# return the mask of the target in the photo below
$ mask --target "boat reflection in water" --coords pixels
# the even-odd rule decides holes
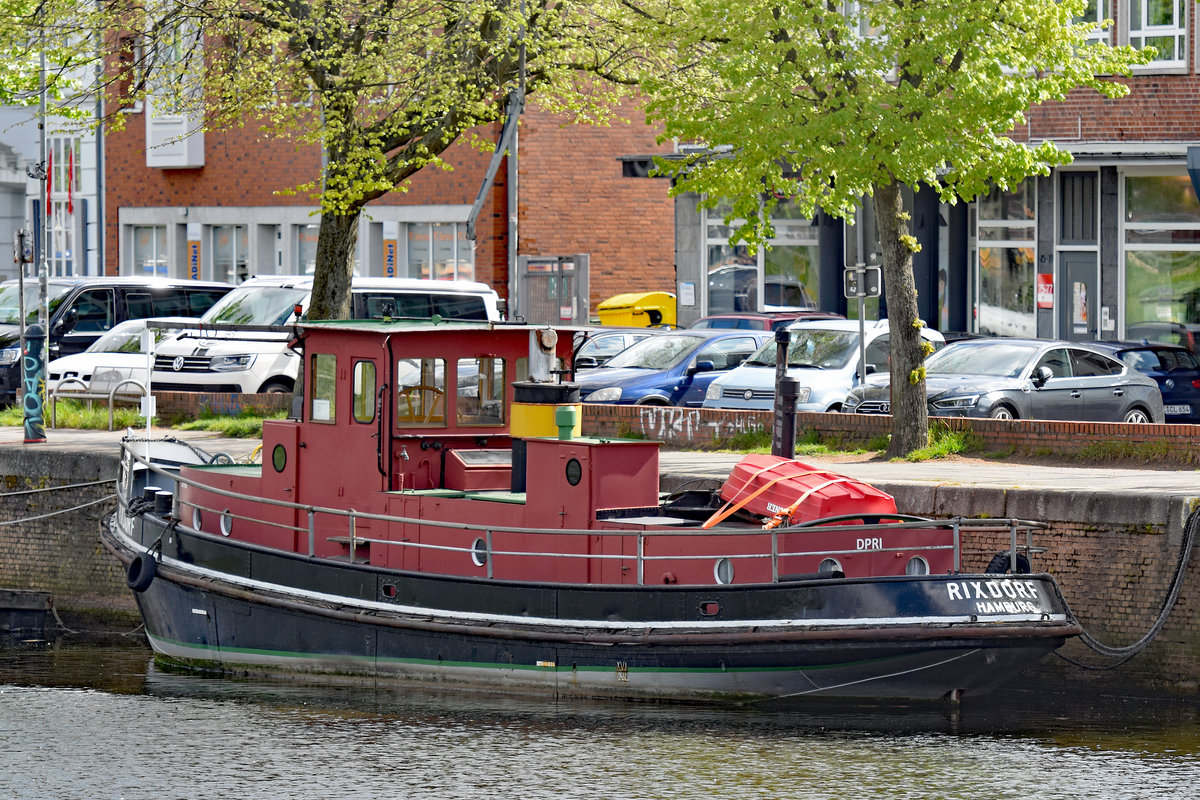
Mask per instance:
[[[487,323],[332,322],[303,324],[297,337],[306,354],[302,418],[267,422],[263,434],[264,465],[223,464],[175,441],[125,440],[117,510],[103,524],[102,540],[126,566],[152,648],[163,661],[237,673],[305,672],[339,676],[388,676],[445,686],[545,695],[733,702],[800,697],[938,698],[993,690],[1080,632],[1052,577],[1027,572],[1034,524],[1017,520],[928,520],[898,515],[893,498],[863,483],[780,456],[746,456],[721,487],[659,497],[657,442],[581,438],[577,385],[559,380],[569,369],[573,336],[544,327]],[[987,572],[962,570],[963,539],[1004,547]]]

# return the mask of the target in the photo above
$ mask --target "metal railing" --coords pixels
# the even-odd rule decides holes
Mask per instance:
[[[93,391],[87,383],[77,378],[63,378],[50,393],[51,416],[50,427],[55,429],[57,404],[58,399],[102,400],[108,402],[109,422],[108,430],[112,432],[114,425],[114,403],[118,396],[118,390],[127,385],[134,385],[139,391],[122,393],[119,399],[132,401],[147,395],[146,386],[140,381],[130,378],[123,379],[114,384],[107,392]],[[84,388],[80,390],[64,390],[64,385],[78,384]]]
[[[843,533],[907,530],[951,531],[951,543],[867,549],[835,549],[780,551],[780,536],[821,529],[821,525],[812,523],[768,529],[748,527],[673,527],[650,531],[644,528],[562,529],[534,529],[516,526],[483,525],[390,515],[302,504],[257,496],[254,503],[303,511],[306,525],[300,526],[234,513],[231,509],[203,505],[190,498],[187,505],[202,512],[215,513],[225,522],[217,527],[222,536],[231,536],[234,520],[307,535],[307,556],[315,559],[318,535],[329,541],[346,542],[351,564],[359,545],[377,545],[435,552],[457,552],[483,561],[488,579],[493,577],[495,558],[525,558],[584,559],[596,561],[635,561],[638,585],[644,585],[646,565],[657,562],[682,563],[723,559],[770,560],[772,583],[780,580],[780,561],[791,558],[844,556],[894,552],[953,551],[953,572],[961,572],[961,538],[964,528],[975,533],[1008,533],[1013,572],[1017,571],[1017,552],[1033,553],[1042,551],[1032,545],[1033,530],[1046,528],[1044,523],[1010,518],[994,519],[953,518],[942,520],[914,518],[903,515],[869,515],[898,520],[886,523],[846,524],[841,522],[823,527]],[[496,549],[495,535],[506,533],[555,537],[577,537],[636,538],[636,554]],[[458,530],[476,534],[466,545],[438,544],[362,536],[357,528],[362,520]],[[765,549],[661,555],[647,554],[647,540],[678,537],[702,538],[726,542],[732,537],[769,537],[769,546]],[[150,471],[215,496],[246,500],[246,495],[188,479],[161,468],[127,449],[130,456]],[[318,515],[344,521],[334,528],[323,524],[318,532]],[[175,493],[172,517],[181,519],[179,492]],[[130,498],[119,497],[124,509]],[[608,525],[622,524],[620,520],[608,520]],[[484,543],[482,552],[478,547],[478,539]],[[1024,533],[1025,543],[1018,541]]]

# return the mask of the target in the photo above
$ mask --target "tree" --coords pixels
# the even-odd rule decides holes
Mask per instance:
[[[627,39],[604,17],[617,0],[586,2],[570,0],[305,0],[196,0],[188,3],[152,0],[145,4],[101,3],[92,20],[93,29],[105,31],[106,78],[102,90],[109,92],[109,109],[150,95],[163,111],[187,114],[208,129],[240,125],[253,118],[270,133],[322,148],[323,173],[295,187],[319,198],[321,212],[310,318],[346,317],[359,218],[365,205],[386,193],[404,190],[405,180],[423,167],[445,167],[440,155],[461,136],[502,118],[511,95],[536,94],[541,107],[597,123],[608,120],[610,103],[625,89],[632,52]],[[29,0],[0,0],[27,7]],[[105,124],[120,124],[119,116],[111,115]]]
[[[760,247],[771,235],[769,216],[779,197],[789,198],[810,215],[816,208],[848,220],[863,196],[874,199],[892,341],[891,372],[893,423],[888,455],[901,455],[928,444],[928,426],[924,371],[912,257],[917,248],[902,201],[901,187],[934,186],[944,201],[970,200],[996,186],[1006,189],[1071,159],[1049,141],[1031,147],[1006,137],[1034,105],[1062,99],[1076,89],[1119,98],[1129,88],[1111,76],[1129,74],[1131,64],[1145,63],[1154,53],[1089,41],[1097,25],[1075,21],[1085,11],[1085,0],[866,0],[849,3],[826,0],[682,0],[668,11],[654,15],[653,36],[671,36],[676,45],[677,70],[644,77],[650,120],[663,123],[665,138],[709,144],[709,150],[658,165],[675,179],[674,190],[699,192],[709,208],[722,199],[733,201],[728,221],[743,220],[734,237]]]

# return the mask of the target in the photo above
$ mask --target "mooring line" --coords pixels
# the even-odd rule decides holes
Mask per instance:
[[[70,489],[106,484],[115,482],[116,478],[80,483],[58,486],[47,487],[36,489],[21,490],[4,493],[0,493],[0,499],[10,497]]]
[[[118,496],[115,493],[95,500],[69,508],[48,512],[43,514],[6,521],[0,521],[0,527],[34,521],[78,510],[109,501],[114,499]]]

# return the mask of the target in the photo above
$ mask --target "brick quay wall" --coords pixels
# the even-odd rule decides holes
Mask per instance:
[[[1102,485],[1058,490],[877,482],[878,487],[895,495],[901,512],[941,519],[954,516],[1040,520],[1049,526],[1035,541],[1048,549],[1034,556],[1034,569],[1054,574],[1080,623],[1096,638],[1115,647],[1138,641],[1156,620],[1179,558],[1185,523],[1196,502],[1188,496],[1107,492]],[[92,483],[117,477],[117,454],[62,452],[15,444],[0,444],[0,557],[0,588],[48,590],[62,615],[105,615],[130,628],[136,626],[136,608],[120,568],[98,541],[99,520],[113,505],[111,483]],[[1197,553],[1187,567],[1178,601],[1163,629],[1145,651],[1113,670],[1083,671],[1052,655],[1030,673],[1030,680],[1072,685],[1091,684],[1106,691],[1129,692],[1143,691],[1195,696],[1200,690],[1200,559]],[[701,435],[712,441],[762,426],[757,416],[677,409],[630,409],[622,407],[586,408],[583,432],[591,436],[643,436],[665,440],[668,447],[695,448]],[[996,552],[1006,547],[1006,533],[977,534],[964,540],[964,570],[981,570]],[[822,423],[831,436],[849,437],[863,434],[833,425],[836,419],[859,421],[851,415],[828,415],[798,425],[800,434]],[[1061,652],[1077,660],[1102,666],[1112,663],[1073,640]],[[1069,429],[1079,423],[1027,423],[1030,445],[1058,426]],[[1095,430],[1078,430],[1061,441],[1096,440],[1101,434]],[[880,418],[868,418],[866,434],[877,437]],[[1185,436],[1178,447],[1195,448]],[[63,509],[76,509],[66,513],[42,516]],[[672,477],[663,475],[664,489]]]

